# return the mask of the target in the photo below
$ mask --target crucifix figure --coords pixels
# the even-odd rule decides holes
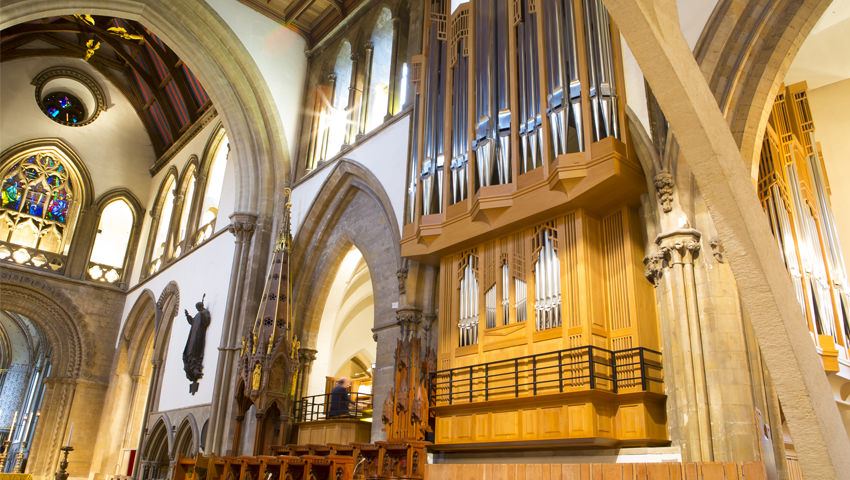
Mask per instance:
[[[187,320],[191,327],[183,353],[184,370],[188,379],[192,382],[189,391],[193,396],[197,391],[199,386],[198,381],[203,375],[203,362],[206,331],[211,321],[210,311],[205,308],[203,301],[205,297],[205,293],[201,301],[195,304],[197,311],[193,318],[188,311],[184,309]]]

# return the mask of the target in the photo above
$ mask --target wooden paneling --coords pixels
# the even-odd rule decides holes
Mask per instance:
[[[653,480],[766,480],[765,468],[761,462],[749,462],[747,463],[684,463],[613,464],[426,464],[425,475],[426,480],[441,480],[445,479],[462,480]]]

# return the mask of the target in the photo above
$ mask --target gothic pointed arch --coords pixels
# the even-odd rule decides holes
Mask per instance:
[[[94,203],[95,221],[91,222],[91,230],[88,237],[92,239],[86,251],[87,266],[86,271],[89,279],[108,283],[121,285],[125,284],[131,273],[130,269],[133,264],[141,232],[144,216],[144,209],[137,197],[128,188],[114,188],[100,195]],[[129,233],[126,237],[126,244],[121,254],[121,261],[112,262],[108,265],[98,264],[95,251],[98,246],[98,237],[105,227],[113,226],[114,219],[104,217],[108,207],[114,206],[115,202],[122,202],[131,216],[129,225],[124,225],[130,228]],[[118,239],[111,237],[101,241],[111,243]]]
[[[763,136],[773,101],[793,60],[803,41],[830,4],[832,0],[809,0],[794,2],[777,2],[759,0],[741,3],[734,0],[719,0],[693,52],[722,111],[725,115],[743,156],[755,178],[758,172],[758,164]]]
[[[400,266],[400,235],[395,214],[388,196],[375,176],[363,166],[353,160],[343,159],[337,163],[315,199],[299,229],[294,241],[293,270],[301,274],[295,278],[293,296],[296,301],[295,310],[296,328],[304,346],[312,348],[321,318],[322,300],[327,294],[337,270],[339,261],[352,245],[361,251],[373,280],[376,321],[393,322],[395,317],[390,305],[398,300],[398,283],[396,276]],[[328,249],[320,254],[314,250],[314,245],[326,245]],[[346,221],[345,218],[357,218],[357,221]]]
[[[173,220],[177,199],[179,176],[177,168],[172,165],[163,178],[161,182],[150,211],[151,220],[148,235],[142,274],[143,278],[156,273],[162,269],[166,262],[168,262],[173,251],[172,235],[173,231]]]
[[[0,202],[0,240],[4,245],[0,258],[61,273],[65,268],[65,260],[68,256],[75,230],[82,213],[88,209],[92,201],[94,194],[91,178],[82,160],[69,145],[57,138],[27,140],[8,148],[0,154],[0,186],[2,198]]]
[[[82,330],[77,320],[85,317],[65,292],[32,275],[7,268],[0,269],[0,309],[22,314],[30,319],[44,334],[51,351],[53,369],[46,381],[41,420],[37,426],[27,472],[44,472],[53,467],[58,459],[59,450],[71,411],[77,383],[82,379],[94,379],[101,373],[94,371],[90,361],[95,342],[90,333]]]

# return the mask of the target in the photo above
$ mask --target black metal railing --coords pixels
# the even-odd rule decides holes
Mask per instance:
[[[599,390],[613,393],[640,391],[659,391],[663,378],[660,352],[642,347],[614,351],[592,346],[586,346],[437,371],[433,374],[431,388],[437,405],[447,405],[579,391]]]
[[[371,418],[372,414],[372,395],[356,392],[352,392],[347,407],[342,400],[339,406],[339,411],[331,412],[331,393],[303,397],[295,404],[295,416],[296,422],[313,422],[331,419],[347,418],[348,419],[356,419]]]

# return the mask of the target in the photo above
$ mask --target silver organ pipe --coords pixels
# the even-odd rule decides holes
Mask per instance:
[[[468,56],[464,55],[467,39],[460,38],[453,47],[456,62],[452,69],[452,153],[450,166],[451,176],[451,200],[452,204],[467,198],[468,173],[468,156],[469,138],[468,119],[468,69],[469,61]]]
[[[418,146],[419,130],[418,119],[420,95],[416,93],[413,104],[413,110],[411,117],[413,122],[411,146],[410,150],[409,177],[407,191],[406,223],[413,223],[415,219],[416,208],[415,206],[418,177]]]
[[[593,124],[594,142],[610,136],[619,137],[618,112],[612,46],[609,21],[607,12],[602,4],[602,0],[583,0],[585,15],[586,44],[589,70],[589,86]]]
[[[492,328],[496,326],[496,286],[494,283],[485,293],[486,322],[487,328]]]
[[[546,60],[548,69],[546,103],[552,139],[552,150],[555,155],[585,150],[582,129],[581,85],[579,76],[575,19],[572,0],[542,0],[543,10]]]
[[[476,344],[478,340],[478,323],[479,319],[478,310],[478,284],[475,271],[475,265],[478,259],[472,255],[468,255],[465,260],[460,283],[460,290],[459,303],[460,307],[458,327],[459,327],[459,342],[460,346],[464,346]]]
[[[520,172],[524,173],[532,170],[542,165],[542,156],[541,152],[542,138],[540,107],[540,93],[539,72],[537,15],[531,8],[535,0],[515,0],[520,10],[516,30],[518,62],[518,90],[520,97],[519,102],[519,133],[521,144],[521,153]]]
[[[509,183],[511,179],[510,158],[510,128],[511,118],[509,92],[508,57],[508,23],[507,0],[479,0],[474,8],[476,61],[475,70],[476,88],[476,112],[477,120],[475,141],[473,146],[476,153],[477,187]]]
[[[514,279],[515,289],[515,298],[516,320],[518,322],[525,322],[527,314],[526,307],[527,309],[527,284],[525,281],[518,279]]]
[[[792,278],[792,282],[794,286],[797,299],[804,314],[805,302],[802,281],[802,276],[795,247],[789,214],[784,202],[778,185],[775,184],[771,186],[771,193],[769,201],[769,214],[781,252],[784,258],[786,266]]]
[[[833,316],[830,287],[827,281],[823,251],[820,246],[817,228],[809,206],[805,201],[800,188],[799,177],[795,163],[793,161],[787,165],[787,174],[798,223],[797,234],[803,271],[812,299],[811,312],[819,334],[835,336],[832,320]]]
[[[545,228],[540,234],[542,240],[535,267],[535,299],[536,327],[538,331],[561,326],[560,307],[561,302],[560,279],[560,266],[557,251],[554,245],[554,231]]]
[[[502,319],[503,325],[507,325],[509,323],[510,313],[510,274],[507,262],[502,264],[502,297],[501,301],[502,307]]]
[[[829,251],[829,265],[832,281],[846,288],[847,273],[844,269],[844,260],[843,253],[838,242],[838,236],[833,213],[825,185],[825,174],[822,169],[822,164],[816,148],[813,148],[814,153],[808,157],[808,164],[810,171],[810,175],[813,180],[815,193],[817,197],[818,205],[823,226],[825,230],[826,241]],[[817,145],[812,132],[809,132],[811,145]]]
[[[424,152],[421,176],[423,197],[422,202],[422,214],[427,215],[441,212],[444,164],[443,139],[443,114],[444,106],[443,95],[445,87],[444,74],[446,66],[446,48],[445,41],[439,38],[437,24],[432,22],[429,34],[429,51],[427,61],[425,128],[424,137]]]

